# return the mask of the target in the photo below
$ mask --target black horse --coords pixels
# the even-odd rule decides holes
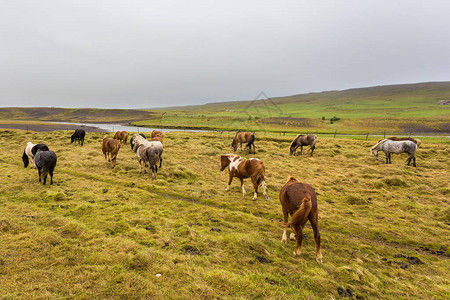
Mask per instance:
[[[74,141],[79,143],[82,147],[84,143],[85,134],[85,130],[81,129],[76,129],[74,133],[72,134],[71,139],[71,143],[75,142]]]

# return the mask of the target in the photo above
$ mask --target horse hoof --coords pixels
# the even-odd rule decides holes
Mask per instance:
[[[281,242],[286,244],[287,243],[287,239],[281,239]]]
[[[268,195],[266,195],[264,196],[266,200],[270,200],[269,199]]]
[[[322,257],[316,257],[316,260],[317,262],[322,264],[323,262],[323,261]]]

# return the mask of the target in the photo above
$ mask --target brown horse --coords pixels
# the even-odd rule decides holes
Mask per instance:
[[[247,160],[243,160],[239,155],[227,154],[221,156],[221,171],[222,171],[229,166],[229,181],[227,186],[225,190],[228,191],[234,176],[240,179],[243,196],[245,197],[246,193],[245,191],[243,179],[246,178],[251,178],[253,184],[254,190],[254,196],[252,200],[257,200],[257,191],[260,183],[263,189],[263,194],[266,200],[270,199],[269,198],[266,192],[266,184],[264,178],[265,172],[265,168],[264,163],[260,160],[255,158],[251,158]]]
[[[303,146],[305,146],[310,145],[310,149],[307,151],[311,150],[311,156],[313,156],[314,149],[318,139],[316,135],[312,134],[305,136],[301,134],[299,134],[293,141],[290,146],[290,155],[295,155],[297,148],[300,147],[301,149],[301,155]]]
[[[114,168],[116,162],[116,158],[119,150],[120,148],[120,143],[118,140],[114,139],[110,139],[106,137],[104,137],[102,141],[102,151],[105,156],[105,159],[107,159],[112,162],[112,167]]]
[[[395,141],[400,141],[409,140],[413,142],[418,146],[416,147],[419,147],[421,143],[421,140],[412,138],[411,137],[405,138],[398,138],[395,136],[394,136],[387,138],[387,139]],[[378,140],[379,143],[381,141],[385,138]]]
[[[232,148],[236,152],[238,143],[240,143],[241,150],[242,152],[242,143],[247,143],[247,147],[249,147],[249,150],[251,154],[252,152],[252,145],[253,147],[253,153],[257,153],[255,151],[255,147],[254,143],[255,139],[255,135],[253,133],[249,132],[244,132],[238,131],[235,136],[231,144]]]
[[[320,245],[320,236],[318,224],[318,218],[317,199],[315,191],[310,185],[301,183],[296,179],[294,177],[290,176],[280,192],[280,200],[282,207],[284,222],[284,229],[281,242],[286,243],[287,239],[286,231],[287,227],[293,227],[297,240],[297,246],[294,252],[294,255],[300,255],[303,236],[303,228],[308,220],[309,220],[313,228],[316,245],[316,261],[320,263],[322,262],[322,255]],[[288,222],[289,215],[291,215],[291,222]],[[292,232],[290,239],[294,238]]]
[[[158,136],[162,137],[162,132],[160,131],[153,130],[151,134],[151,138],[157,137]]]
[[[126,131],[117,131],[114,136],[113,139],[120,140],[120,142],[124,142],[125,145],[127,142],[128,136],[128,132]]]
[[[160,135],[156,136],[150,139],[150,141],[158,141],[162,143],[163,143],[163,139],[162,136],[158,136]]]

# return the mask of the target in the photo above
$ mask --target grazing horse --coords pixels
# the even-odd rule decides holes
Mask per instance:
[[[253,184],[254,190],[254,196],[252,200],[257,200],[257,193],[260,183],[263,189],[263,194],[266,200],[270,199],[269,198],[266,192],[266,185],[264,177],[265,175],[265,168],[264,163],[260,160],[255,158],[251,158],[247,160],[243,160],[240,155],[226,154],[221,156],[221,171],[222,171],[229,166],[229,181],[227,186],[225,190],[228,191],[234,176],[240,179],[243,196],[245,197],[246,193],[244,186],[243,178],[251,178]]]
[[[153,130],[151,134],[151,138],[157,137],[158,136],[162,137],[162,133],[161,131]]]
[[[311,151],[311,156],[313,156],[314,149],[318,139],[316,135],[312,134],[305,136],[301,134],[299,134],[293,141],[290,146],[290,155],[295,155],[297,148],[300,147],[301,149],[301,155],[303,146],[305,146],[310,145],[310,149],[307,151]]]
[[[394,141],[402,141],[409,140],[414,142],[417,146],[418,147],[420,146],[421,142],[421,140],[408,137],[409,138],[398,138],[395,136],[391,136],[393,137],[386,138]],[[378,140],[379,143],[381,141],[385,138]]]
[[[161,168],[162,162],[163,144],[159,141],[149,141],[144,138],[140,135],[138,134],[134,134],[130,140],[131,149],[136,152],[135,147],[137,147],[142,144],[143,146],[150,147],[154,147],[158,151],[159,157],[159,161],[160,163],[159,168]]]
[[[112,168],[114,168],[116,162],[116,158],[120,148],[120,143],[118,140],[114,139],[110,139],[106,137],[104,137],[102,141],[102,151],[105,157],[105,159],[107,159],[112,162]]]
[[[36,168],[34,161],[37,150],[48,151],[49,151],[49,149],[47,145],[43,144],[33,144],[30,142],[28,142],[24,151],[22,158],[24,164],[24,168],[25,168],[30,164],[31,169],[32,168]]]
[[[142,173],[141,166],[144,170],[144,174],[145,173],[147,172],[145,168],[147,161],[152,171],[152,178],[155,179],[158,171],[158,167],[157,164],[159,160],[159,154],[158,150],[154,147],[152,147],[144,146],[143,144],[139,144],[139,145],[135,147],[135,149],[139,163],[139,173]]]
[[[235,136],[231,144],[232,148],[236,152],[238,143],[240,143],[240,147],[242,152],[242,143],[247,143],[247,147],[249,147],[249,150],[251,154],[252,152],[252,145],[253,147],[253,153],[257,153],[255,151],[255,147],[254,143],[255,139],[255,135],[253,133],[249,132],[244,132],[238,131]]]
[[[316,244],[316,261],[322,264],[322,256],[320,244],[320,236],[318,224],[318,218],[317,197],[314,189],[310,185],[300,182],[292,176],[290,176],[280,192],[280,199],[284,220],[284,226],[282,238],[283,243],[287,243],[287,237],[286,233],[287,227],[292,227],[295,233],[297,241],[297,245],[293,255],[300,255],[303,236],[303,229],[307,221],[309,220],[312,226],[314,233],[314,237]],[[288,222],[289,214],[291,217],[291,222]],[[291,233],[291,239],[295,238],[294,237],[293,233]]]
[[[84,143],[85,134],[85,130],[81,129],[76,129],[74,133],[72,134],[71,139],[71,143],[75,142],[74,141],[79,143],[82,147]]]
[[[125,144],[127,143],[128,136],[128,132],[126,131],[117,131],[114,136],[113,139],[119,140]]]
[[[410,156],[407,160],[408,166],[413,159],[413,166],[416,167],[416,160],[414,155],[417,148],[417,145],[412,141],[408,140],[396,141],[388,139],[382,139],[375,145],[371,148],[371,152],[375,157],[378,161],[378,152],[383,151],[386,156],[386,164],[391,163],[391,153],[406,153]]]
[[[52,179],[55,166],[56,166],[57,158],[56,154],[52,151],[43,151],[39,149],[36,154],[35,157],[35,163],[38,170],[39,178],[39,182],[43,181],[43,185],[47,184],[46,183],[47,175],[50,174],[51,181],[50,185],[51,184],[53,183]]]
[[[162,136],[158,136],[160,135],[156,136],[150,139],[150,141],[158,141],[162,143],[163,143],[163,139]]]

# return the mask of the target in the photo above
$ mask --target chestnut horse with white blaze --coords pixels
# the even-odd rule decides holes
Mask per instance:
[[[126,131],[117,131],[114,136],[113,139],[120,140],[120,142],[124,142],[125,145],[127,142],[128,136],[128,132]]]
[[[106,137],[104,137],[102,141],[102,151],[106,159],[112,163],[112,167],[114,168],[116,162],[116,158],[120,148],[120,143],[121,142],[116,139],[110,139]]]
[[[163,136],[161,131],[153,130],[151,134],[151,138],[158,137],[158,136],[161,137]]]
[[[282,207],[284,222],[284,226],[282,238],[283,243],[287,243],[287,237],[286,233],[287,227],[292,227],[295,233],[297,241],[297,246],[294,252],[294,255],[300,255],[303,236],[303,228],[308,220],[309,220],[313,228],[316,245],[316,261],[322,264],[322,256],[320,244],[320,236],[318,224],[318,218],[317,197],[314,189],[310,185],[300,182],[292,176],[290,176],[280,192],[280,200]],[[294,239],[293,233],[291,233],[290,239]],[[288,222],[289,215],[291,215],[291,222]]]
[[[249,132],[244,132],[238,131],[235,136],[231,144],[232,148],[236,152],[238,143],[240,143],[241,150],[242,152],[242,143],[247,143],[247,147],[249,147],[249,150],[251,154],[252,152],[252,145],[253,147],[253,153],[257,153],[255,151],[255,147],[254,143],[255,139],[255,135],[253,133]]]
[[[263,189],[263,194],[266,200],[270,200],[266,192],[266,185],[264,176],[265,174],[265,168],[264,163],[260,160],[255,158],[251,158],[247,160],[242,159],[240,155],[226,154],[221,156],[221,171],[228,167],[229,169],[229,181],[227,186],[225,190],[228,191],[234,176],[240,179],[243,196],[245,196],[246,192],[244,186],[243,178],[251,178],[253,184],[254,190],[254,196],[252,200],[257,200],[257,193],[260,183]]]

